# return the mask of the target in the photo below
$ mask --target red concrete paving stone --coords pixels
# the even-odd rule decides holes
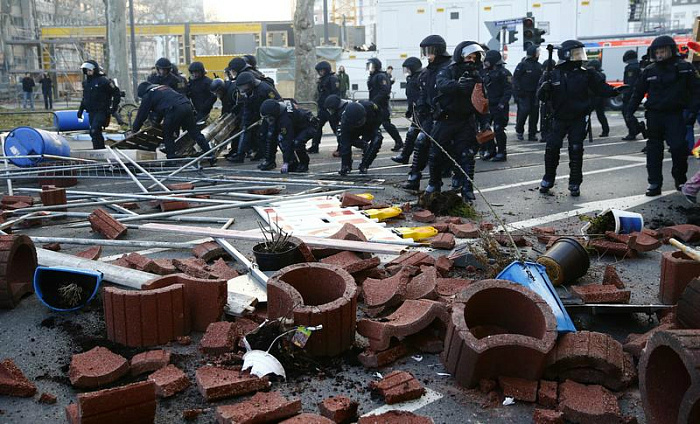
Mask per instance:
[[[201,414],[205,412],[205,410],[200,408],[196,408],[194,409],[187,409],[182,411],[182,416],[185,421],[193,421],[197,419]]]
[[[216,260],[213,264],[208,266],[207,269],[214,276],[219,279],[229,280],[239,276],[238,271],[228,265],[222,258]]]
[[[239,369],[228,369],[211,366],[204,366],[196,369],[196,380],[198,389],[207,402],[218,400],[231,397],[240,396],[263,390],[269,387],[269,382],[266,377],[260,378],[247,372],[243,372]]]
[[[435,222],[430,225],[434,228],[440,233],[445,233],[449,231],[449,225],[448,223],[440,222]]]
[[[435,267],[439,273],[441,277],[447,277],[454,268],[454,261],[443,255],[439,257],[435,262]]]
[[[675,314],[671,312],[659,320],[662,324],[665,323],[674,324],[678,323],[686,328],[700,328],[700,278],[695,278],[687,285],[679,299],[678,303],[676,307],[677,310]],[[673,319],[674,314],[677,319]]]
[[[205,333],[200,342],[200,350],[206,354],[211,355],[221,355],[233,351],[234,347],[235,337],[234,325],[233,322],[223,321],[209,324]]]
[[[650,330],[643,334],[630,334],[623,345],[623,350],[637,359],[641,357],[649,339],[655,334],[660,331],[673,330],[679,328],[677,324],[669,323],[664,323]]]
[[[380,280],[369,278],[363,282],[362,291],[365,305],[371,308],[389,306],[394,306],[399,304],[405,300],[407,286],[410,280],[410,276],[405,272],[400,272],[393,276]]]
[[[429,210],[421,210],[412,213],[412,219],[415,221],[423,223],[431,223],[435,221],[435,214]]]
[[[511,239],[505,234],[497,234],[493,236],[494,240],[500,244],[501,246],[508,247],[512,246]],[[511,235],[513,244],[514,242],[517,247],[523,247],[531,245],[524,236],[520,235]]]
[[[687,242],[694,242],[700,240],[700,227],[696,225],[688,224],[683,224],[662,228],[658,231],[666,238],[675,238],[682,241]]]
[[[557,409],[563,413],[566,420],[582,424],[619,424],[621,417],[621,413],[617,398],[609,391],[603,387],[598,385],[591,385],[587,386],[573,381],[567,380],[559,386],[559,404]]]
[[[470,223],[463,224],[450,224],[450,232],[459,238],[476,238],[480,237],[480,232],[479,227],[474,224]]]
[[[360,417],[357,424],[434,424],[434,422],[431,418],[414,414],[414,413],[406,411],[392,410],[382,414]]]
[[[613,231],[607,231],[606,230],[605,235],[607,239],[614,242],[628,244],[630,240],[630,235],[628,234],[620,234],[616,233]]]
[[[394,265],[399,265],[403,267],[408,266],[415,266],[419,267],[423,265],[434,265],[435,261],[433,257],[423,252],[414,251],[412,252],[408,252],[401,255],[386,264],[388,268]]]
[[[414,300],[421,299],[436,299],[437,295],[436,290],[437,280],[439,277],[436,267],[427,267],[418,275],[414,277],[408,282],[405,295],[406,299]]]
[[[222,424],[245,424],[274,423],[301,413],[301,399],[288,400],[278,392],[274,391],[272,392],[261,392],[257,393],[247,400],[236,404],[220,406],[216,408],[216,415],[217,423]]]
[[[347,424],[356,420],[359,403],[345,396],[328,397],[318,404],[320,414],[335,423],[340,424]]]
[[[537,396],[537,403],[542,406],[550,408],[556,408],[558,401],[558,384],[556,381],[540,380],[539,385]]]
[[[192,252],[195,257],[202,259],[206,262],[221,258],[229,257],[229,255],[224,248],[220,246],[217,242],[213,241],[210,241],[199,244],[192,248]]]
[[[153,259],[153,273],[159,275],[163,276],[168,275],[175,274],[179,272],[177,268],[174,265],[172,259]]]
[[[340,253],[321,259],[321,263],[337,266],[352,274],[372,268],[377,267],[380,263],[380,259],[377,257],[373,257],[369,259],[363,259],[355,253],[350,251],[341,251]]]
[[[379,320],[362,319],[357,324],[358,333],[368,338],[370,343],[370,350],[381,351],[390,348],[392,338],[400,339],[420,331],[432,324],[436,319],[447,323],[448,313],[446,306],[439,302],[421,299],[423,300],[407,300],[392,314]]]
[[[173,259],[173,265],[180,271],[195,278],[202,279],[208,279],[211,277],[211,273],[205,269],[207,265],[204,260],[197,258],[188,258],[186,259]]]
[[[155,384],[151,381],[144,381],[110,389],[78,394],[76,403],[66,406],[66,414],[70,423],[75,424],[115,424],[119,423],[140,424],[149,424],[155,422],[156,406],[156,393]]]
[[[156,394],[160,397],[164,398],[171,397],[184,390],[191,385],[190,381],[182,370],[173,365],[169,365],[156,371],[148,376],[148,380],[154,382],[156,386]]]
[[[494,228],[494,224],[490,222],[486,221],[481,221],[479,224],[479,226],[480,230],[485,231],[492,231]]]
[[[533,424],[565,424],[563,412],[554,410],[546,409],[535,409],[533,416]]]
[[[659,298],[663,304],[667,304],[671,305],[677,303],[689,282],[694,278],[700,276],[700,263],[691,259],[686,255],[679,251],[671,251],[662,253],[659,292]]]
[[[341,197],[341,207],[345,207],[362,206],[371,205],[372,201],[354,194],[350,193],[344,193]]]
[[[627,244],[623,243],[614,242],[606,240],[599,239],[589,240],[588,247],[593,249],[601,255],[610,255],[614,256],[618,258],[627,257],[636,257],[636,252],[628,247]]]
[[[445,217],[441,217],[439,220],[440,222],[444,222],[448,224],[461,224],[465,221],[460,217],[456,217],[446,216]]]
[[[89,215],[88,219],[91,225],[92,230],[103,235],[109,239],[117,239],[127,235],[127,228],[103,209],[96,209]]]
[[[34,204],[34,199],[32,196],[12,195],[5,195],[0,199],[0,203],[5,206],[17,203],[24,203],[30,206]]]
[[[84,250],[76,253],[75,256],[91,260],[98,260],[102,252],[102,246],[94,246]]]
[[[98,346],[84,353],[73,355],[69,369],[69,378],[73,387],[86,388],[95,388],[109,384],[117,380],[129,372],[129,362],[123,357],[112,352],[108,349]]]
[[[134,252],[127,254],[124,258],[130,265],[131,268],[146,272],[153,273],[158,269],[158,267],[153,260],[138,253]]]
[[[458,278],[438,278],[436,281],[436,292],[439,296],[448,297],[453,297],[473,283],[474,280]]]
[[[254,189],[248,190],[248,193],[252,194],[265,195],[275,195],[281,193],[281,189],[277,188],[266,188],[262,189]]]
[[[32,205],[27,203],[21,202],[17,202],[15,203],[8,204],[3,207],[7,210],[15,210],[27,208],[31,207]]]
[[[37,264],[36,249],[34,244],[28,236],[24,235],[0,235],[0,308],[14,308],[26,294],[33,293],[33,277]]]
[[[384,399],[387,404],[393,404],[420,398],[425,393],[425,389],[421,384],[410,372],[397,370],[390,373],[379,381],[374,381],[370,382],[370,389],[379,393]]]
[[[395,345],[385,350],[377,352],[367,349],[358,355],[358,359],[365,368],[381,368],[386,366],[407,355],[409,352],[404,343],[398,342]]]
[[[517,400],[533,403],[537,400],[538,390],[538,381],[509,377],[499,377],[498,381],[503,393],[507,397],[512,397]]]
[[[628,246],[632,249],[638,252],[645,252],[652,251],[658,249],[662,245],[661,241],[642,232],[635,232],[630,234],[630,239],[628,242]]]
[[[123,256],[113,261],[109,262],[111,264],[117,266],[119,266],[130,269],[133,269],[131,264],[126,260],[126,255],[123,255]]]
[[[50,393],[44,392],[39,396],[38,403],[47,404],[51,405],[57,403],[57,399],[56,395]]]
[[[449,233],[439,233],[430,239],[430,245],[432,248],[439,249],[450,250],[454,248],[455,244],[455,240],[453,235]]]
[[[133,210],[140,209],[140,207],[138,203],[134,202],[126,202],[124,203],[120,203],[119,206],[129,210]]]
[[[619,289],[625,289],[625,284],[621,279],[616,269],[613,265],[607,265],[604,272],[602,284],[605,285],[613,285]]]
[[[367,239],[360,229],[353,225],[348,223],[347,223],[342,226],[340,230],[334,234],[327,238],[342,240],[361,241],[367,241]]]
[[[49,244],[44,244],[42,247],[43,249],[57,252],[61,250],[61,245],[58,243],[47,243]]]
[[[236,318],[233,324],[233,329],[235,344],[238,345],[242,345],[242,339],[249,333],[258,328],[259,324],[249,319],[245,318]]]
[[[58,188],[54,186],[43,186],[40,195],[41,201],[44,206],[48,206],[63,205],[67,203],[67,199],[66,192],[65,188]]]
[[[36,386],[26,378],[22,372],[11,359],[4,359],[0,364],[0,395],[18,397],[33,397],[37,390]]]
[[[547,227],[537,226],[531,228],[532,232],[537,235],[555,235],[556,231],[554,227]]]
[[[187,201],[165,200],[157,202],[162,212],[165,212],[178,210],[187,209],[190,207],[190,203]]]
[[[571,286],[571,291],[586,303],[612,303],[616,304],[625,303],[629,303],[631,295],[631,290],[621,290],[613,285],[589,284],[587,285],[583,285]]]
[[[170,361],[171,355],[170,351],[160,349],[158,350],[152,350],[140,353],[131,358],[130,365],[130,375],[135,376],[152,372],[162,368],[168,365]]]
[[[175,191],[186,191],[193,190],[194,188],[194,183],[190,182],[180,182],[182,183],[178,183],[168,184],[166,185],[170,190]]]
[[[385,269],[381,269],[376,267],[370,269],[358,272],[353,275],[354,280],[358,285],[362,285],[367,279],[371,278],[376,280],[380,280],[388,278],[392,276],[387,273]]]
[[[323,416],[309,413],[303,413],[293,417],[280,422],[280,424],[332,424],[335,422]]]

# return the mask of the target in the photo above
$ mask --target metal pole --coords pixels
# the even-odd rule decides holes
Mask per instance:
[[[195,203],[224,204],[228,204],[236,207],[240,202],[212,199],[205,199],[188,197],[174,196],[160,196],[140,194],[128,194],[100,192],[80,191],[70,191],[71,194],[78,194],[93,195],[97,197],[104,196],[125,199],[153,200],[158,201],[164,200],[171,201],[187,201]],[[241,197],[248,197],[259,198],[261,195],[253,195],[240,193]],[[265,196],[264,201],[275,200],[275,197]]]
[[[328,18],[328,4],[327,0],[323,0],[323,4],[324,24],[324,45],[330,45],[329,37]]]
[[[250,261],[239,251],[230,244],[227,240],[219,238],[214,238],[215,241],[222,247],[238,262],[245,266],[249,270],[255,281],[261,283],[262,288],[266,290],[268,277],[255,265]]]
[[[13,188],[11,178],[7,178],[6,181],[9,195],[13,195]],[[3,158],[4,162],[5,171],[7,174],[9,167],[8,161],[6,157]],[[5,137],[2,137],[2,141],[1,145],[4,154],[5,141]]]
[[[115,148],[114,150],[121,155],[142,173],[154,181],[156,185],[160,187],[163,191],[170,192],[170,189],[169,189],[144,169],[136,162],[127,155],[123,153],[118,149]]]
[[[227,222],[229,218],[219,217],[209,217],[205,216],[201,217],[197,216],[172,216],[170,217],[153,218],[153,220],[159,220],[179,222],[208,223],[213,223],[218,224]],[[86,218],[91,214],[87,212],[49,212],[45,214],[28,214],[21,217],[18,219],[25,220],[49,219],[62,218]],[[116,218],[124,218],[134,216],[141,216],[137,214],[115,213],[111,215]],[[13,225],[18,222],[14,220],[1,225],[0,229],[6,228],[6,224]]]
[[[127,174],[136,184],[144,193],[148,193],[148,191],[127,167],[116,152],[113,151],[109,146],[105,146],[105,147],[121,166]]]
[[[134,0],[130,0],[129,3],[130,36],[131,57],[132,75],[132,83],[133,87],[134,101],[137,101],[138,95],[137,97],[138,78],[137,59],[135,33],[134,10]]]
[[[190,249],[198,244],[191,242],[165,242],[141,240],[119,240],[97,239],[76,238],[62,237],[51,237],[29,236],[35,244],[44,243],[57,243],[71,245],[84,245],[91,246],[96,245],[112,247],[149,248],[162,248],[185,249]]]

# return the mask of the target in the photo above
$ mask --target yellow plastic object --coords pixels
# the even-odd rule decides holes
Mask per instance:
[[[360,193],[362,194],[357,194],[358,197],[361,197],[370,201],[371,201],[375,198],[374,197],[371,193]]]
[[[405,239],[410,238],[417,241],[432,237],[438,234],[438,230],[433,227],[429,226],[424,226],[420,227],[402,227],[392,228],[393,232]]]
[[[389,208],[377,209],[369,209],[362,212],[367,216],[367,217],[381,221],[398,216],[402,213],[402,209],[399,207],[387,207]]]

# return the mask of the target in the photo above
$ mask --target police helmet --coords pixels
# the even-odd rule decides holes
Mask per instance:
[[[240,57],[235,57],[237,58],[234,58],[230,61],[226,70],[229,72],[235,72],[237,76],[238,73],[239,74],[245,69],[249,66],[244,59]]]
[[[649,59],[654,62],[660,62],[671,59],[673,57],[680,56],[675,40],[670,36],[664,35],[658,37],[653,40],[649,48]]]
[[[203,75],[206,73],[205,68],[203,63],[198,61],[194,61],[196,62],[193,62],[189,65],[188,70],[190,73],[199,72]]]
[[[628,62],[633,60],[637,60],[638,56],[636,51],[634,50],[629,50],[625,52],[623,56],[623,62]]]
[[[252,90],[259,82],[253,75],[252,73],[248,72],[242,72],[236,79],[236,86],[239,91],[245,93],[250,93]]]
[[[371,72],[372,73],[380,71],[382,68],[382,62],[377,58],[369,58],[366,64],[366,70]]]
[[[316,63],[315,69],[320,75],[321,71],[325,71],[324,75],[328,75],[331,71],[331,66],[329,62],[325,61],[322,61],[317,64]]]
[[[210,92],[215,93],[225,88],[225,83],[223,79],[219,78],[214,78],[216,79],[213,79],[210,85]]]
[[[600,61],[596,59],[591,59],[593,60],[588,61],[586,67],[589,68],[595,69],[597,71],[602,71],[602,65]]]
[[[364,107],[359,103],[355,102],[351,102],[346,106],[341,119],[342,123],[349,126],[353,128],[357,128],[363,126],[366,121],[366,112]]]
[[[260,115],[264,118],[274,117],[275,118],[279,117],[281,112],[281,107],[280,103],[276,100],[272,99],[266,99],[262,104],[260,108]]]
[[[534,45],[529,45],[526,51],[527,58],[528,57],[533,58],[537,57],[537,54],[539,49],[538,47]]]
[[[502,58],[502,55],[498,51],[494,50],[490,50],[485,53],[484,62],[484,67],[490,68],[497,65],[501,65],[505,63]]]
[[[416,57],[409,57],[403,62],[402,66],[404,69],[404,73],[409,75],[413,75],[419,73],[422,68],[422,62]]]
[[[250,67],[255,68],[256,68],[257,64],[257,60],[255,56],[253,55],[247,54],[243,56],[243,58]]]
[[[445,39],[439,35],[429,35],[421,41],[420,45],[421,51],[421,55],[426,58],[428,55],[433,54],[436,56],[450,56],[447,52],[447,47]]]
[[[562,43],[557,52],[560,62],[577,61],[586,61],[587,57],[584,44],[577,40],[567,40]]]
[[[137,89],[137,94],[139,98],[143,98],[149,90],[150,90],[159,86],[156,85],[148,82],[144,82],[140,83]]]
[[[155,66],[158,69],[167,69],[169,72],[172,68],[172,64],[171,62],[168,58],[162,57],[156,61]]]
[[[81,67],[83,74],[87,74],[87,70],[92,70],[94,75],[96,75],[100,70],[100,68],[98,64],[95,60],[88,60],[81,65]]]
[[[337,95],[333,94],[328,96],[325,100],[323,106],[328,111],[332,114],[339,110],[343,105],[346,101],[342,99]]]
[[[463,41],[457,45],[453,53],[453,58],[454,62],[459,63],[463,62],[465,58],[469,57],[470,55],[475,54],[475,63],[482,63],[484,56],[484,49],[478,42],[474,41]]]

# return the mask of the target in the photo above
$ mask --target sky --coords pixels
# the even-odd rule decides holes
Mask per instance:
[[[293,16],[292,9],[292,0],[203,0],[205,16],[212,20],[228,22],[265,21],[287,21],[292,20]]]

